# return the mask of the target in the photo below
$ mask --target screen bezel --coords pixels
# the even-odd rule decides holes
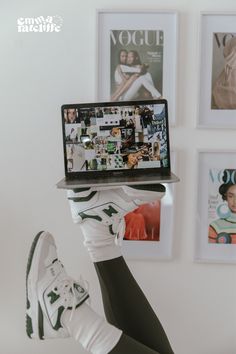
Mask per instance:
[[[78,103],[80,104],[65,104],[61,106],[62,128],[63,139],[64,161],[65,178],[69,180],[75,179],[86,178],[103,177],[128,176],[140,176],[146,174],[151,174],[155,173],[160,176],[162,175],[167,176],[171,175],[170,149],[169,138],[169,130],[168,107],[168,103],[166,99],[158,99],[156,100],[144,100],[130,101],[108,102]],[[81,172],[79,171],[71,172],[68,171],[67,166],[66,138],[64,116],[64,110],[69,108],[76,109],[91,107],[103,107],[122,106],[147,105],[153,105],[156,104],[165,104],[166,120],[167,148],[167,153],[169,165],[166,167],[150,168],[128,169],[114,170],[110,170],[96,171],[98,170],[86,171]]]

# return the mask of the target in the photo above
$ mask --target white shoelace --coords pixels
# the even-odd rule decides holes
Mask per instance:
[[[82,276],[80,276],[80,282],[75,281],[73,278],[69,277],[66,278],[61,280],[57,286],[57,290],[55,290],[56,293],[62,297],[65,307],[66,308],[72,307],[71,308],[70,320],[71,322],[73,316],[76,309],[77,302],[76,299],[76,290],[74,284],[77,284],[85,289],[86,292],[88,292],[89,283],[82,278]],[[82,285],[79,284],[83,283],[82,284]]]
[[[74,314],[76,307],[76,297],[74,285],[75,282],[73,278],[68,277],[65,279],[61,280],[57,286],[57,288],[56,293],[62,297],[65,308],[72,307],[71,315],[70,316],[70,320],[71,320]]]

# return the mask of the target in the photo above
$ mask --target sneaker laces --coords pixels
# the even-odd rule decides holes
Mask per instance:
[[[70,306],[72,309],[70,319],[71,320],[74,314],[76,307],[76,296],[74,284],[75,284],[75,280],[69,277],[65,278],[67,279],[62,279],[57,286],[57,290],[54,291],[59,295],[60,295],[63,300],[66,309],[67,307],[67,310]]]
[[[88,291],[89,283],[82,278],[82,276],[80,276],[80,282],[73,279],[74,278],[68,277],[66,278],[61,280],[57,286],[57,290],[55,290],[56,293],[62,297],[65,307],[66,309],[71,308],[71,313],[69,319],[71,321],[75,312],[77,303],[76,298],[77,298],[75,284],[78,284],[79,286],[84,288],[87,293]],[[82,286],[79,284],[83,284]]]

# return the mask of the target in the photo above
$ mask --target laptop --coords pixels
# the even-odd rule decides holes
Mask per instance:
[[[134,186],[176,182],[180,179],[171,172],[170,150],[169,143],[168,108],[167,100],[163,99],[153,100],[109,102],[66,104],[61,107],[63,140],[64,156],[65,177],[57,183],[57,188],[68,189],[73,189],[87,187],[103,187],[125,185]]]

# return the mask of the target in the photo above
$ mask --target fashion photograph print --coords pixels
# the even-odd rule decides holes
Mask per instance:
[[[224,169],[209,169],[209,183],[208,206],[208,243],[221,244],[236,244],[236,169]]]
[[[117,101],[141,100],[150,99],[156,99],[161,98],[163,90],[163,66],[164,32],[160,30],[110,30],[110,101]]]
[[[126,226],[124,238],[125,240],[134,241],[160,241],[160,229],[161,203],[159,199],[157,201],[139,206],[139,207],[125,216],[125,220]]]
[[[232,110],[236,109],[236,33],[213,33],[212,77],[212,90],[211,109],[216,110]]]

